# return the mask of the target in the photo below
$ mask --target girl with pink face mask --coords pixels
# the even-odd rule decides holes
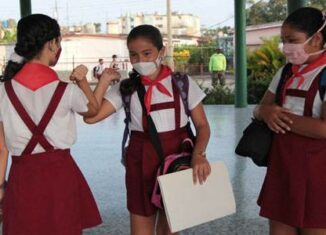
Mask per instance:
[[[290,64],[280,69],[274,77],[260,104],[255,109],[254,116],[267,124],[271,130],[275,132],[269,156],[266,176],[258,202],[261,208],[260,215],[269,219],[270,223],[270,234],[275,235],[281,234],[298,235],[326,234],[326,156],[326,113],[325,96],[320,94],[321,78],[325,76],[326,62],[325,42],[326,38],[326,18],[319,9],[306,7],[296,10],[287,17],[282,25],[281,36],[283,43],[283,51]],[[287,72],[283,72],[284,68],[289,68]]]
[[[113,86],[107,92],[107,87],[111,81],[118,78],[115,71],[106,70],[102,76],[95,91],[95,95],[102,104],[99,113],[94,117],[85,119],[87,123],[95,123],[109,116],[123,107],[123,95],[130,98],[130,116],[129,128],[131,132],[130,139],[125,158],[127,199],[127,207],[130,213],[131,235],[150,235],[154,234],[163,235],[171,234],[163,210],[157,208],[151,201],[153,191],[160,162],[159,157],[150,140],[147,119],[149,115],[154,123],[158,133],[165,156],[178,152],[183,140],[189,137],[187,130],[188,116],[185,111],[187,110],[176,85],[172,80],[173,73],[169,67],[161,64],[165,49],[160,31],[152,25],[141,25],[132,29],[127,39],[130,61],[134,69],[130,77]],[[210,130],[201,101],[205,97],[204,93],[191,78],[185,77],[189,83],[187,104],[190,115],[196,129],[197,137],[192,156],[193,177],[195,182],[203,183],[210,173],[210,166],[205,156],[205,150],[209,140]],[[141,89],[146,90],[143,98],[137,94]]]

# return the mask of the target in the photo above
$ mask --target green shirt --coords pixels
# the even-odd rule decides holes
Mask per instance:
[[[210,72],[215,71],[225,71],[226,69],[226,58],[222,53],[216,54],[218,53],[214,53],[210,58],[209,65],[209,70]]]

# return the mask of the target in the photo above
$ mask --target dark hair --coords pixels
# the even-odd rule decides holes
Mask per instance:
[[[4,81],[12,79],[15,75],[24,65],[28,61],[32,59],[40,53],[43,48],[44,44],[49,41],[58,38],[60,35],[60,28],[56,20],[48,16],[41,14],[34,14],[24,17],[19,20],[17,27],[17,41],[14,49],[15,53],[24,58],[24,63],[19,63],[9,60],[4,72],[2,80]]]
[[[323,13],[319,10],[315,8],[309,7],[304,7],[298,9],[289,15],[285,20],[283,24],[284,25],[288,25],[303,33],[307,34],[308,38],[312,36],[322,27],[326,20],[326,18]],[[324,41],[323,39],[323,44],[325,43],[326,39],[326,25],[321,31]]]
[[[138,38],[142,38],[149,41],[150,42],[159,50],[163,49],[163,41],[162,36],[159,30],[155,27],[151,25],[141,25],[132,29],[129,34],[127,38],[127,45],[132,41]],[[141,85],[140,76],[134,69],[130,74],[128,79],[122,81],[120,87],[120,91],[123,96],[126,95],[130,95],[137,90],[140,85]]]
[[[101,57],[98,61],[100,62],[104,60],[102,59]]]
[[[111,56],[113,57],[111,58],[117,58],[117,55],[115,54]]]

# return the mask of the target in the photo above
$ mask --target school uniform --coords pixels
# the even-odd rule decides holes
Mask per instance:
[[[88,100],[77,86],[59,81],[56,73],[48,67],[40,64],[27,63],[12,80],[0,84],[0,120],[3,124],[6,143],[9,151],[12,155],[12,163],[9,174],[8,183],[4,199],[4,206],[3,235],[21,235],[25,234],[38,235],[82,235],[82,229],[101,224],[101,218],[93,196],[86,181],[70,153],[70,146],[76,142],[76,129],[75,112],[86,112]]]
[[[296,134],[290,131],[285,134],[274,134],[271,150],[269,155],[267,171],[265,179],[258,202],[261,208],[260,215],[267,218],[287,224],[291,226],[302,228],[326,228],[326,203],[325,199],[326,191],[326,139],[315,139]],[[322,106],[325,99],[321,100],[319,92],[320,73],[326,66],[326,55],[325,53],[320,57],[320,61],[309,72],[301,73],[308,65],[300,65],[292,78],[292,82],[288,85],[287,89],[283,88],[282,106],[288,109],[294,114],[307,117],[322,118]],[[282,68],[274,77],[269,87],[269,91],[275,94],[281,74]]]
[[[130,104],[131,120],[129,127],[131,134],[129,143],[126,154],[126,173],[127,203],[127,207],[130,213],[145,216],[150,216],[154,214],[157,209],[151,202],[151,198],[156,178],[157,171],[160,163],[159,158],[149,138],[147,121],[146,117],[147,111],[153,120],[160,138],[165,157],[179,151],[183,140],[189,136],[186,127],[188,120],[178,89],[171,80],[171,70],[163,65],[161,71],[156,80],[161,80],[158,85],[152,87],[149,85],[145,85],[146,92],[145,101],[147,92],[151,92],[150,106],[149,111],[142,108],[137,92],[132,93]],[[202,100],[205,96],[204,92],[200,89],[196,83],[189,78],[188,106],[190,110],[196,107]],[[120,84],[118,83],[109,90],[105,97],[117,110],[123,108],[123,103],[120,92]],[[166,88],[167,92],[161,92]]]

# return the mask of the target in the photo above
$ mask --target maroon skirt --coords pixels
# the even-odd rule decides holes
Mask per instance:
[[[326,228],[326,141],[309,138],[290,133],[280,134],[274,136],[272,147],[269,158],[267,172],[258,202],[261,207],[260,215],[276,221],[282,222],[291,226],[299,228]]]
[[[56,151],[15,157],[17,156],[12,157],[12,163],[9,175],[8,185],[4,199],[4,208],[3,235],[24,235],[28,234],[35,235],[78,235],[82,234],[82,229],[96,226],[102,222],[95,200],[86,181],[78,167],[70,154],[70,150],[54,150]]]
[[[143,132],[134,132],[133,130],[126,154],[126,177],[127,199],[127,207],[130,213],[145,216],[151,216],[156,213],[157,209],[151,202],[151,198],[154,187],[156,176],[160,163],[159,158],[150,140],[148,135]],[[185,127],[177,130],[161,133],[159,135],[164,153],[164,157],[180,151],[181,145],[183,140],[188,137]]]

